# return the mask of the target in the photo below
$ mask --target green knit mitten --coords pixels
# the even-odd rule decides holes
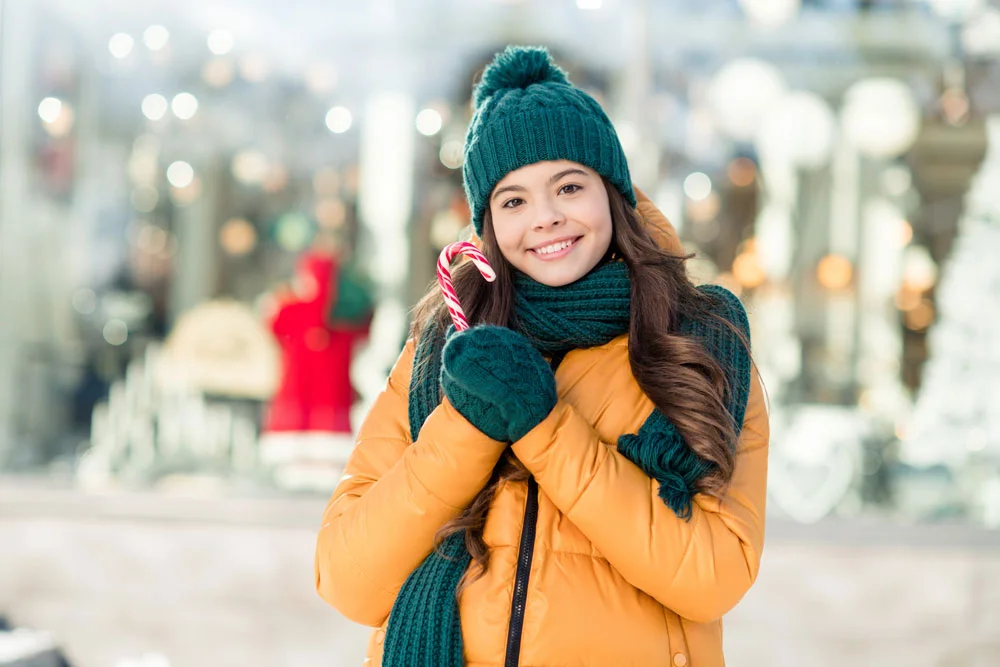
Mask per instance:
[[[525,337],[503,326],[480,325],[452,335],[445,344],[442,357],[441,386],[448,399],[459,412],[483,433],[496,440],[515,442],[536,426],[552,411],[557,399],[555,380],[551,367]]]

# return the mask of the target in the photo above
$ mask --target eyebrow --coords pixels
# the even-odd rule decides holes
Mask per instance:
[[[576,167],[570,167],[555,174],[549,179],[548,184],[551,185],[565,177],[572,174],[587,176],[586,172]],[[507,192],[523,192],[527,189],[521,185],[512,184],[497,189],[490,199],[495,200],[501,194]]]

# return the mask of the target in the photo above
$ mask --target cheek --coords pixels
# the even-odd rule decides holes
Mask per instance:
[[[592,226],[596,236],[605,250],[609,246],[613,236],[613,224],[609,212],[597,218],[593,221]]]
[[[612,233],[612,224],[610,206],[607,195],[602,186],[601,188],[591,188],[586,199],[579,202],[581,219],[586,220],[586,225],[600,238],[610,238]]]
[[[520,243],[520,236],[513,225],[507,225],[502,223],[494,225],[494,234],[499,248],[504,255],[509,258],[510,255],[518,250]]]

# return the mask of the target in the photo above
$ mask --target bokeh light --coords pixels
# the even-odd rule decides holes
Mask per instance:
[[[219,28],[210,32],[207,39],[207,44],[210,51],[216,55],[224,55],[228,53],[233,49],[235,41],[233,33],[228,30]]]
[[[860,80],[852,85],[845,94],[842,116],[842,126],[846,139],[864,155],[878,159],[893,158],[908,150],[916,138],[921,122],[920,110],[908,85],[896,79],[881,77]]]
[[[346,108],[342,106],[335,106],[328,111],[325,117],[325,124],[330,131],[337,134],[343,133],[349,130],[352,124],[352,116],[350,111]]]
[[[439,152],[439,159],[444,166],[450,169],[460,169],[464,162],[464,142],[452,139],[443,143]]]
[[[831,290],[840,290],[845,288],[850,284],[853,277],[853,266],[850,260],[842,255],[834,254],[827,254],[818,263],[816,271],[817,281],[825,288]]]
[[[712,192],[712,183],[710,177],[702,172],[693,172],[685,178],[683,187],[686,196],[690,199],[696,201],[700,201],[706,199]]]
[[[154,52],[162,50],[168,43],[170,36],[169,31],[162,25],[155,24],[148,27],[143,34],[143,40],[148,49]]]
[[[169,107],[167,99],[162,95],[156,93],[152,93],[144,97],[141,107],[143,115],[147,118],[154,121],[162,119],[165,115]]]
[[[436,109],[426,108],[419,112],[416,118],[416,126],[418,131],[425,136],[432,136],[438,133],[442,127],[442,118],[440,113]]]
[[[127,324],[123,320],[115,318],[107,321],[102,330],[102,334],[105,341],[111,345],[116,346],[121,346],[127,341],[129,332]]]
[[[175,116],[182,120],[187,120],[193,117],[197,112],[199,105],[197,98],[192,93],[183,92],[176,95],[171,102],[171,108]]]
[[[126,33],[117,33],[110,38],[108,45],[109,50],[112,56],[118,59],[124,59],[132,52],[134,45],[134,40],[132,36]]]
[[[167,179],[171,186],[178,188],[184,188],[190,185],[194,179],[194,172],[193,168],[188,162],[182,161],[175,161],[168,166],[166,173]]]
[[[219,232],[219,242],[224,251],[231,256],[238,257],[249,254],[256,246],[258,237],[256,227],[244,218],[232,218],[223,224]]]

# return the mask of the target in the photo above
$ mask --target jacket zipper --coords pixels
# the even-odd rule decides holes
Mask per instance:
[[[533,476],[528,478],[527,495],[519,547],[506,649],[504,667],[518,667],[529,576],[533,555],[537,523],[538,505],[538,485]],[[554,373],[565,356],[566,352],[556,352],[548,361]]]
[[[538,511],[538,484],[531,476],[528,480],[528,489],[518,556],[506,650],[505,667],[518,667],[519,657],[527,593],[527,587],[533,555]]]

